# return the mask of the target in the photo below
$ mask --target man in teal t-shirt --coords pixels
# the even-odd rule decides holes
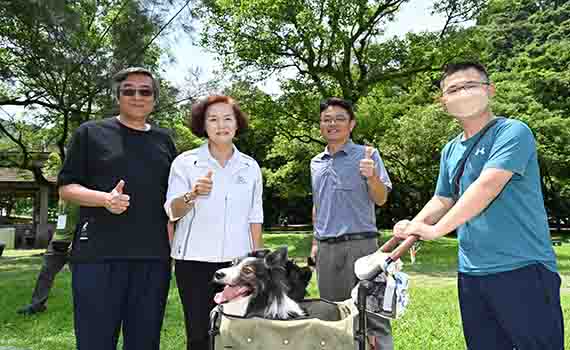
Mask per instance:
[[[484,67],[475,62],[447,65],[441,82],[443,103],[448,113],[457,119],[464,131],[445,146],[441,155],[439,176],[434,196],[412,221],[402,220],[394,226],[394,234],[402,239],[413,233],[425,240],[437,239],[457,229],[459,244],[458,288],[464,335],[469,350],[515,349],[519,350],[564,349],[563,319],[560,301],[560,278],[557,272],[556,259],[552,246],[542,192],[535,140],[527,125],[517,120],[495,117],[490,110],[489,101],[495,92]]]

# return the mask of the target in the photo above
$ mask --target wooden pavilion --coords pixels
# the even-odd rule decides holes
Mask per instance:
[[[24,221],[2,216],[0,211],[0,227],[15,227],[15,240],[17,246],[32,246],[36,248],[41,248],[46,247],[54,228],[48,221],[48,202],[50,197],[57,199],[58,196],[56,182],[55,178],[45,177],[49,181],[43,185],[35,181],[32,171],[15,168],[0,168],[0,198],[9,199],[13,199],[28,198],[32,199],[33,207],[31,220]],[[4,203],[9,202],[5,200]]]

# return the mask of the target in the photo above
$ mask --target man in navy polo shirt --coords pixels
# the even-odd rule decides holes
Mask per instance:
[[[354,144],[350,139],[351,133],[355,125],[355,117],[351,103],[339,98],[329,98],[320,104],[320,128],[322,136],[328,142],[325,150],[310,161],[313,197],[313,217],[315,234],[311,255],[316,261],[318,286],[321,298],[332,301],[343,301],[349,299],[351,291],[358,281],[354,273],[354,264],[357,259],[378,250],[375,205],[384,205],[392,185],[382,161],[377,151],[371,147]],[[368,333],[376,337],[371,337],[373,347],[385,350],[394,349],[390,325],[387,319],[369,319]]]
[[[498,118],[493,115],[488,102],[495,92],[484,67],[475,63],[447,65],[442,80],[442,101],[448,113],[457,119],[464,131],[446,145],[441,156],[440,169],[435,195],[412,221],[401,221],[394,226],[394,235],[403,238],[415,233],[425,240],[437,239],[457,229],[459,243],[458,290],[464,334],[469,350],[513,349],[522,350],[559,350],[564,348],[563,319],[560,301],[560,278],[557,272],[556,258],[552,247],[542,193],[535,140],[527,125],[514,119]]]

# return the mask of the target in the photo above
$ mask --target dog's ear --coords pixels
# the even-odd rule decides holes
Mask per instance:
[[[284,246],[278,248],[274,251],[270,253],[265,257],[265,261],[267,265],[271,267],[276,266],[285,266],[288,260],[287,248],[288,247]]]
[[[247,256],[250,257],[258,258],[263,259],[270,253],[270,250],[268,249],[258,249],[249,253]]]
[[[308,283],[311,279],[312,275],[312,271],[310,267],[305,266],[305,267],[300,268],[301,279],[304,283]]]

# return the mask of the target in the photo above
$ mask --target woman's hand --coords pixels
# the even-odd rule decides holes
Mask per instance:
[[[199,196],[200,195],[207,195],[211,192],[213,185],[212,177],[213,175],[213,171],[209,170],[206,176],[200,177],[198,178],[192,187],[192,192],[190,193],[193,193]]]

